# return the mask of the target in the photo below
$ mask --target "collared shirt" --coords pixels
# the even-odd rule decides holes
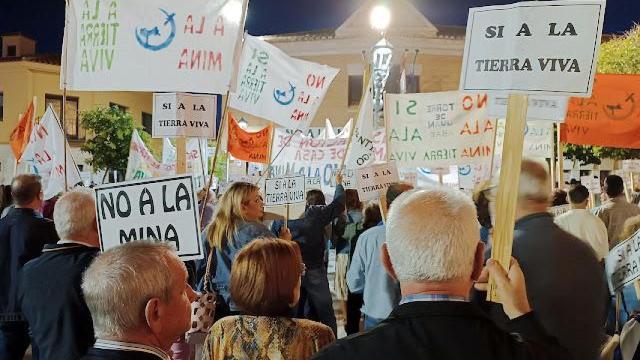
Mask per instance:
[[[66,240],[60,240],[59,239],[58,244],[76,244],[83,245],[89,247],[96,248],[96,246],[85,242],[74,240],[64,239]]]
[[[124,342],[111,340],[97,339],[93,347],[97,349],[111,350],[134,351],[147,353],[152,354],[163,360],[171,360],[171,357],[167,353],[160,349],[156,347],[147,345],[131,343]]]
[[[397,305],[400,299],[400,291],[398,283],[387,274],[380,260],[380,249],[386,238],[385,232],[386,228],[383,224],[369,229],[362,233],[357,241],[352,260],[347,273],[347,285],[352,293],[363,293],[363,304],[361,311],[368,316],[378,319],[385,319]]]
[[[465,297],[453,296],[445,294],[412,294],[410,295],[404,296],[400,302],[400,304],[404,304],[414,302],[422,302],[439,301],[462,302],[469,302]]]
[[[594,210],[594,214],[602,220],[607,228],[609,244],[609,250],[620,242],[619,236],[624,229],[624,222],[629,218],[640,214],[640,207],[637,206],[626,201],[624,194],[615,198],[610,199],[599,207]]]
[[[599,261],[603,259],[609,251],[608,234],[607,229],[602,220],[585,209],[573,209],[563,214],[555,217],[554,221],[559,227],[591,245],[595,252]]]

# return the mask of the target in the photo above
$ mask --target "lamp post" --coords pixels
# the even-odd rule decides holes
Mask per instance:
[[[382,112],[384,103],[383,99],[384,89],[391,67],[391,63],[393,52],[393,47],[385,38],[385,33],[390,23],[391,18],[391,14],[388,8],[379,4],[373,8],[370,15],[370,22],[373,29],[380,33],[381,38],[373,47],[371,53],[372,84],[373,100],[373,110],[374,116],[373,120],[375,127],[379,127],[383,126],[382,117]],[[367,81],[365,78],[363,81]]]

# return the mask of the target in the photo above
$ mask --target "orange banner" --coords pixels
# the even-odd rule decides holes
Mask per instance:
[[[33,124],[34,112],[34,103],[35,102],[31,101],[26,112],[22,116],[19,120],[17,125],[11,133],[9,141],[15,158],[19,161],[25,148],[29,141],[32,128]]]
[[[229,114],[228,149],[229,153],[236,159],[256,163],[269,163],[269,154],[272,126],[268,126],[263,129],[256,132],[248,132],[240,127],[233,116]]]
[[[571,98],[569,104],[565,122],[561,127],[561,140],[566,143],[585,145],[594,145],[621,148],[640,148],[640,75],[596,74],[595,81],[591,98]]]

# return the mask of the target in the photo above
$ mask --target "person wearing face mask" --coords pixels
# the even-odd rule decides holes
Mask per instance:
[[[299,247],[295,242],[272,238],[264,238],[250,243],[237,254],[232,268],[230,286],[231,297],[244,315],[230,316],[216,322],[210,330],[204,345],[204,360],[245,359],[308,359],[322,348],[335,340],[333,332],[328,326],[310,320],[293,318],[294,310],[300,298],[301,277],[305,274]]]

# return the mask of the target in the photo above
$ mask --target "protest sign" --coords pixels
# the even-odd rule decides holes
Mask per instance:
[[[293,176],[291,177],[286,177],[266,179],[264,189],[264,206],[284,205],[305,202],[305,176]]]
[[[581,176],[580,179],[580,183],[588,189],[590,193],[595,194],[600,194],[601,192],[601,186],[600,179],[599,175],[593,175],[585,176]]]
[[[176,168],[176,164],[175,160],[171,163],[162,163],[157,161],[146,146],[136,130],[133,130],[132,137],[130,145],[129,156],[125,178],[126,180],[150,178],[167,176],[175,174]]]
[[[493,154],[493,141],[496,128],[496,120],[486,117],[487,94],[465,94],[455,91],[448,92],[405,94],[387,94],[385,107],[388,132],[389,160],[396,161],[399,167],[429,167],[490,162]]]
[[[469,12],[460,85],[461,91],[501,91],[505,92],[590,97],[604,18],[605,2],[601,0],[574,0],[568,1],[538,2],[525,2],[506,5],[471,8]]]
[[[355,174],[358,195],[361,201],[365,201],[374,200],[380,197],[392,183],[400,181],[397,167],[395,162],[387,162],[389,163],[377,164],[368,166],[368,167],[356,169]]]
[[[194,0],[177,3],[171,0],[69,0],[66,10],[67,26],[65,27],[63,59],[60,80],[60,85],[72,90],[99,91],[173,91],[215,93],[221,94],[228,91],[232,72],[234,52],[238,38],[244,26],[244,12],[239,20],[230,9],[240,7],[245,8],[246,0],[241,4],[236,0]]]
[[[416,188],[417,185],[417,179],[418,175],[416,169],[399,169],[399,177],[402,182],[405,183],[409,184]]]
[[[191,176],[182,175],[155,179],[148,179],[104,185],[95,188],[96,204],[96,210],[101,250],[104,251],[119,245],[133,241],[150,239],[171,244],[175,247],[178,256],[183,260],[203,259],[203,254],[200,239],[198,208],[193,183]]]
[[[640,229],[628,239],[620,243],[613,248],[605,258],[605,266],[610,292],[614,293],[626,285],[640,278]]]
[[[206,139],[190,138],[186,141],[186,174],[192,174],[194,182],[194,186],[198,189],[202,188],[207,180],[205,178],[208,173],[208,158],[204,155],[206,152]],[[168,138],[164,138],[163,142],[162,159],[162,164],[171,169],[176,168],[176,148],[171,143]],[[169,173],[163,176],[175,174],[175,170],[169,170]],[[144,178],[143,174],[139,173],[139,178]]]
[[[41,178],[44,199],[47,200],[65,191],[65,171],[67,175],[66,181],[68,188],[72,188],[76,185],[84,183],[81,177],[69,145],[64,136],[57,115],[50,105],[38,124],[34,125],[30,135],[29,142],[24,150],[21,160],[21,164],[26,167],[26,172],[38,174]],[[65,164],[65,150],[66,152],[66,167]]]
[[[623,171],[628,172],[632,172],[636,173],[640,172],[640,160],[623,160],[622,163]]]
[[[370,83],[362,97],[357,118],[353,127],[350,131],[353,133],[345,162],[346,167],[350,169],[356,169],[360,167],[364,167],[378,160],[385,159],[380,141],[376,141],[381,134],[384,138],[384,129],[376,129],[376,121],[373,110],[373,96]]]
[[[357,187],[355,177],[355,171],[350,169],[343,169],[342,172],[343,179],[342,180],[342,184],[345,190],[346,189],[357,189]],[[332,172],[331,178],[331,182],[330,183],[332,188],[336,186],[335,177],[337,173],[340,170],[336,169]]]
[[[528,102],[527,121],[540,121],[563,122],[565,121],[569,97],[553,96],[530,96]],[[489,97],[487,111],[488,117],[505,118],[507,110],[507,104],[508,96],[491,93]]]
[[[243,49],[239,67],[235,93],[230,95],[230,107],[273,122],[290,129],[306,129],[314,117],[329,87],[339,70],[327,66],[292,58],[276,47],[256,37],[245,35]]]
[[[312,189],[321,189],[322,179],[322,178],[318,176],[319,177],[309,177],[305,178],[305,191]]]
[[[597,74],[593,94],[590,98],[585,99],[579,98],[571,98],[569,104],[566,120],[561,129],[561,141],[567,143],[585,145],[607,146],[621,148],[640,148],[640,106],[637,106],[635,94],[640,90],[640,75]]]
[[[248,162],[263,163],[269,163],[269,156],[272,126],[268,126],[256,132],[250,132],[245,130],[240,127],[233,116],[230,113],[228,118],[229,124],[227,148],[230,154],[236,159],[243,160]]]
[[[190,94],[180,93],[154,93],[153,100],[153,119],[152,134],[154,138],[169,137],[189,137],[212,138],[216,138],[217,99],[217,95]]]

